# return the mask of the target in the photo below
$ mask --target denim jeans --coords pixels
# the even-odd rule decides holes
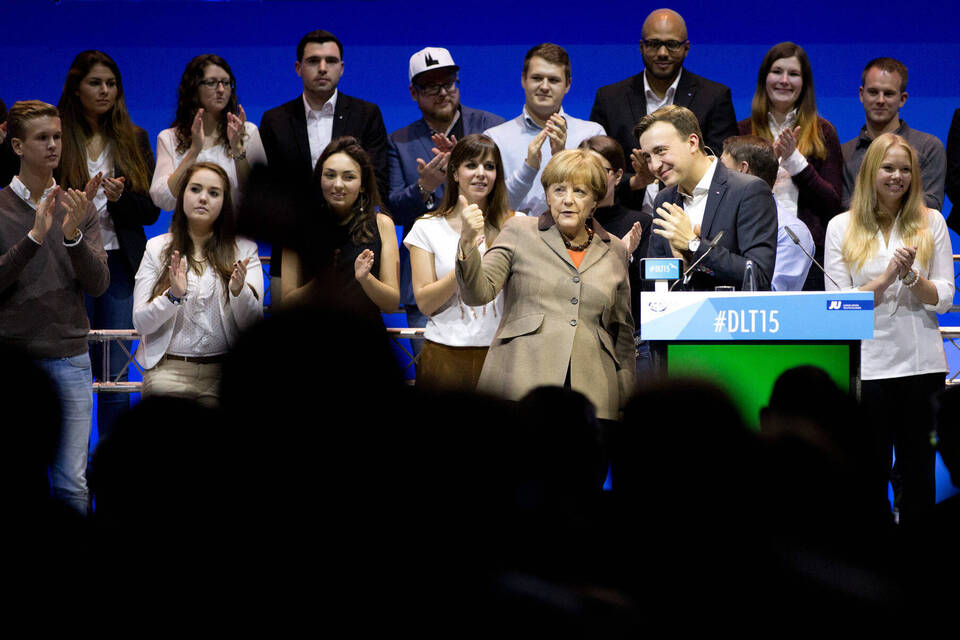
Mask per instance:
[[[51,474],[54,496],[81,514],[86,514],[88,507],[88,491],[86,481],[86,470],[92,415],[92,375],[89,354],[85,353],[67,358],[51,358],[37,360],[38,365],[48,374],[56,387],[61,401],[62,411],[61,429]]]
[[[132,329],[133,291],[134,284],[127,267],[125,258],[120,250],[108,250],[107,255],[110,274],[110,284],[108,290],[98,297],[85,296],[86,307],[91,329],[105,329],[109,330]],[[98,441],[108,437],[118,417],[129,409],[130,396],[126,393],[99,393],[97,407]],[[110,344],[109,381],[126,381],[127,377],[126,372],[116,380],[117,374],[127,362],[127,356],[117,343]],[[93,372],[97,380],[101,379],[103,370],[102,357],[103,343],[92,343],[90,352]]]

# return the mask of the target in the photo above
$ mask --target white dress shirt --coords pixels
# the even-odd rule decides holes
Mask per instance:
[[[678,190],[683,199],[684,211],[690,219],[691,228],[702,223],[709,191],[716,169],[717,163],[717,157],[709,157],[710,165],[693,190],[693,194],[687,194],[678,186]]]
[[[333,94],[319,110],[313,109],[307,100],[305,93],[302,97],[304,103],[311,158],[311,167],[315,168],[319,158],[332,139],[332,133],[334,118],[334,113],[339,90],[335,90]]]
[[[886,289],[874,308],[874,339],[861,341],[861,378],[865,380],[883,379],[943,372],[948,370],[937,318],[937,313],[945,313],[951,306],[955,289],[951,244],[943,216],[932,208],[928,211],[929,227],[933,237],[933,250],[929,264],[913,263],[920,273],[936,286],[938,297],[935,305],[924,304],[899,279]],[[825,265],[827,273],[837,281],[841,289],[858,289],[883,273],[897,248],[904,246],[896,222],[890,233],[889,244],[885,243],[881,231],[877,232],[877,249],[875,254],[865,262],[862,269],[854,270],[842,260],[843,239],[850,222],[850,212],[845,212],[834,217],[828,224],[825,245]],[[837,290],[829,278],[825,282],[826,290]]]
[[[774,196],[779,205],[791,216],[796,217],[798,210],[799,187],[792,181],[792,176],[796,175],[806,168],[808,161],[796,148],[791,155],[786,158],[780,158],[780,165],[773,189]],[[796,127],[797,110],[793,109],[786,116],[783,122],[778,125],[772,114],[768,111],[768,126],[773,139],[777,138],[784,129]]]
[[[101,230],[101,238],[104,250],[116,250],[120,248],[113,221],[107,209],[108,200],[103,187],[101,184],[92,202],[97,212]],[[105,147],[98,158],[92,159],[87,155],[88,176],[92,177],[101,172],[104,178],[114,178],[113,145],[110,141]]]

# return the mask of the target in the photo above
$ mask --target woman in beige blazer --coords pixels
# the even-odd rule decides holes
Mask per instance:
[[[626,246],[593,221],[592,214],[607,191],[603,167],[592,152],[581,150],[566,150],[552,157],[541,177],[549,210],[538,218],[517,216],[506,221],[496,241],[481,259],[476,247],[483,234],[483,212],[474,204],[463,209],[457,275],[462,296],[467,305],[484,305],[504,289],[504,316],[482,369],[478,390],[514,400],[543,385],[567,386],[586,395],[595,405],[599,419],[615,420],[633,389],[635,360]]]

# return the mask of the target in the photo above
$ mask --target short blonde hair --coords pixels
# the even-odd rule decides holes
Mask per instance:
[[[588,149],[572,149],[563,151],[552,157],[543,172],[541,178],[541,182],[545,192],[550,185],[568,181],[575,184],[582,184],[589,187],[598,203],[606,196],[607,190],[606,173],[596,152]]]
[[[16,138],[23,139],[26,133],[27,128],[26,123],[31,120],[42,117],[59,117],[59,112],[57,108],[50,104],[38,100],[16,101],[10,108],[7,118],[7,133],[12,138]]]

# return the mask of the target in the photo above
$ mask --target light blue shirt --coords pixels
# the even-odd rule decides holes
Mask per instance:
[[[515,210],[524,212],[530,215],[538,215],[547,209],[544,191],[540,181],[541,174],[552,156],[549,139],[545,141],[541,149],[541,161],[539,170],[534,169],[525,163],[529,143],[543,129],[534,122],[524,106],[522,113],[515,118],[487,130],[484,133],[493,139],[501,152],[510,207]],[[594,122],[575,118],[566,114],[561,107],[559,114],[566,119],[567,127],[567,135],[565,149],[576,149],[583,140],[596,135],[605,135],[604,127]]]
[[[811,259],[792,240],[785,230],[788,225],[800,241],[800,243],[812,256],[814,252],[814,243],[811,233],[804,222],[780,206],[777,200],[778,226],[777,251],[774,272],[771,285],[773,291],[801,291],[812,263]]]

